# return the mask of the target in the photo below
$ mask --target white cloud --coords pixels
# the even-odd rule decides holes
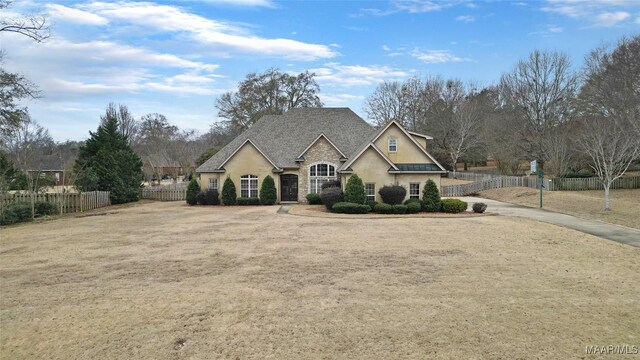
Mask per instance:
[[[193,0],[205,3],[216,4],[221,4],[238,6],[253,7],[266,7],[271,8],[275,7],[272,1],[266,0]]]
[[[588,1],[574,0],[547,0],[546,6],[542,7],[543,11],[564,15],[576,19],[583,19],[598,27],[610,27],[615,25],[630,18],[629,10],[640,8],[640,3],[636,0],[592,0]]]
[[[471,59],[463,58],[457,56],[452,53],[448,50],[422,50],[417,48],[410,52],[410,55],[426,63],[443,63],[456,62],[471,61]]]
[[[390,7],[386,9],[372,8],[367,8],[361,9],[359,16],[364,15],[385,16],[401,12],[416,13],[424,13],[438,11],[442,9],[458,5],[465,2],[469,7],[473,7],[473,5],[469,6],[470,3],[460,0],[441,1],[439,0],[393,0]]]
[[[387,45],[383,45],[382,48],[383,50],[387,52],[391,51],[391,50]]]
[[[548,31],[552,33],[559,33],[563,31],[564,29],[561,27],[553,25],[549,25],[548,27]]]
[[[179,7],[142,2],[141,3],[125,2],[113,3],[96,2],[81,6],[82,9],[98,14],[112,21],[119,21],[146,28],[161,33],[169,33],[187,35],[199,43],[208,45],[213,52],[219,51],[248,53],[282,57],[297,60],[314,60],[333,57],[338,54],[328,46],[320,44],[313,44],[284,38],[267,39],[252,34],[247,30],[238,26],[200,16],[186,11]]]
[[[468,15],[462,15],[455,18],[457,21],[466,22],[466,23],[473,22],[476,20],[474,16]]]
[[[347,104],[351,101],[358,100],[363,100],[364,96],[344,93],[332,94],[321,93],[320,96],[322,102],[327,106],[339,106]]]
[[[408,76],[407,72],[387,66],[381,66],[343,65],[339,63],[327,63],[322,67],[309,69],[309,71],[316,74],[316,80],[322,85],[326,85],[334,87],[345,87],[368,86],[377,84],[385,80],[397,79],[401,79]]]
[[[635,21],[636,24],[640,24],[640,17],[637,17]]]
[[[602,13],[597,15],[595,19],[595,25],[602,27],[610,27],[615,25],[620,22],[625,20],[631,16],[628,12],[622,11],[615,12],[608,12]]]
[[[46,7],[50,16],[54,19],[66,21],[74,23],[92,25],[104,25],[108,24],[108,20],[105,18],[95,14],[85,11],[77,9],[67,7],[62,5],[56,4],[47,4]]]

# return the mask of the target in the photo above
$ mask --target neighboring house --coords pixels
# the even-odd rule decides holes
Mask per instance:
[[[380,201],[379,189],[385,185],[397,184],[407,187],[407,198],[421,197],[422,188],[428,179],[432,179],[439,187],[441,175],[447,172],[426,150],[429,136],[406,131],[397,121],[377,130],[348,108],[297,108],[280,115],[265,115],[251,127],[236,138],[196,169],[200,179],[202,189],[213,188],[220,190],[227,176],[233,180],[240,197],[257,197],[263,180],[268,174],[275,180],[279,201],[306,202],[306,195],[310,193],[320,193],[322,184],[331,180],[339,179],[344,187],[350,175],[356,174],[363,180],[368,199]]]
[[[44,170],[28,170],[30,176],[38,176],[41,178],[50,177],[55,181],[55,185],[70,185],[70,184],[66,175],[66,170],[54,170],[46,169]]]

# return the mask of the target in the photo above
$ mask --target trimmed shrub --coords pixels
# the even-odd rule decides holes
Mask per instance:
[[[29,221],[32,219],[31,204],[24,202],[17,202],[9,205],[4,208],[3,216],[0,220],[0,225],[7,225],[16,223],[21,222]]]
[[[396,214],[405,214],[407,211],[407,206],[405,205],[399,204],[395,204],[397,205],[393,205],[393,213]]]
[[[206,192],[200,191],[196,196],[195,198],[198,205],[208,205],[205,193]]]
[[[366,206],[367,204],[371,209],[371,211],[375,211],[375,208],[378,204],[378,202],[371,200],[367,200],[366,202]]]
[[[473,211],[476,213],[484,213],[487,208],[487,205],[484,203],[480,202],[478,203],[474,203],[472,207]]]
[[[37,216],[54,215],[58,213],[58,209],[55,205],[55,204],[47,202],[36,202],[34,205],[35,211],[35,215]]]
[[[200,192],[200,187],[196,179],[192,179],[189,183],[187,188],[186,195],[186,202],[190,205],[196,205],[198,202],[196,198],[197,196]]]
[[[306,197],[307,200],[310,205],[318,205],[322,204],[322,201],[320,195],[316,193],[309,193],[311,194],[307,194]]]
[[[220,205],[219,193],[218,190],[214,189],[208,189],[205,193],[205,200],[207,205]]]
[[[394,205],[398,204],[402,204],[403,201],[406,195],[406,190],[403,186],[395,185],[388,185],[383,187],[378,191],[384,203]]]
[[[422,209],[420,202],[419,202],[413,201],[415,202],[410,202],[405,206],[407,207],[406,212],[410,214],[419,213]]]
[[[394,206],[389,204],[381,203],[380,203],[375,206],[374,210],[376,213],[385,214],[392,214],[394,210]]]
[[[260,203],[264,205],[272,205],[276,203],[277,199],[277,193],[274,180],[271,176],[267,175],[264,179],[261,186],[260,193]]]
[[[331,180],[327,182],[323,184],[322,183],[321,190],[323,190],[332,187],[336,187],[341,188],[341,184],[340,180]]]
[[[330,187],[322,190],[320,197],[322,202],[328,210],[332,210],[334,204],[343,201],[343,193],[341,189],[337,187]]]
[[[462,212],[467,210],[468,204],[465,202],[458,199],[443,199],[441,202],[442,211],[448,213],[457,213]]]
[[[416,203],[420,205],[420,210],[421,212],[424,208],[424,202],[420,199],[407,199],[403,204],[408,206],[408,205],[412,203]]]
[[[430,212],[436,212],[440,211],[441,207],[441,200],[438,188],[433,180],[429,179],[426,183],[423,189],[423,207],[425,211]]]
[[[260,203],[260,199],[256,197],[238,197],[236,200],[237,205],[259,205]]]
[[[370,207],[367,205],[348,202],[337,202],[332,208],[333,211],[337,213],[356,214],[365,214],[370,211]]]
[[[348,180],[345,188],[344,197],[345,202],[360,204],[364,204],[366,200],[366,197],[364,184],[360,178],[357,174],[353,174]]]
[[[237,197],[235,184],[233,182],[229,176],[227,176],[223,185],[221,201],[223,205],[235,205]]]

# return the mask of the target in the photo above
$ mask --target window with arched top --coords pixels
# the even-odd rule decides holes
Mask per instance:
[[[322,185],[337,178],[336,173],[336,166],[330,163],[317,163],[309,166],[309,193],[320,193],[322,189]]]
[[[258,176],[252,175],[243,175],[240,179],[240,197],[250,197],[254,198],[258,197]]]

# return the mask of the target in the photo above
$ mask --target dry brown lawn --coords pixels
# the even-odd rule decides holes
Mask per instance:
[[[107,210],[107,214],[16,226],[0,230],[0,359],[194,359],[217,358],[244,359],[369,358],[584,358],[586,344],[640,344],[640,250],[560,227],[519,218],[492,216],[451,219],[332,219],[276,214],[277,207],[190,207],[175,203],[148,203]]]
[[[472,181],[457,179],[451,178],[447,178],[443,177],[442,179],[441,177],[441,186],[456,185],[467,184],[472,182]]]
[[[630,227],[640,229],[640,189],[620,189],[611,191],[610,195],[611,201],[611,211],[604,211],[604,191],[547,191],[543,193],[543,208],[588,219],[592,219]],[[519,187],[481,191],[480,196],[491,199],[533,207],[539,207],[539,190]]]

